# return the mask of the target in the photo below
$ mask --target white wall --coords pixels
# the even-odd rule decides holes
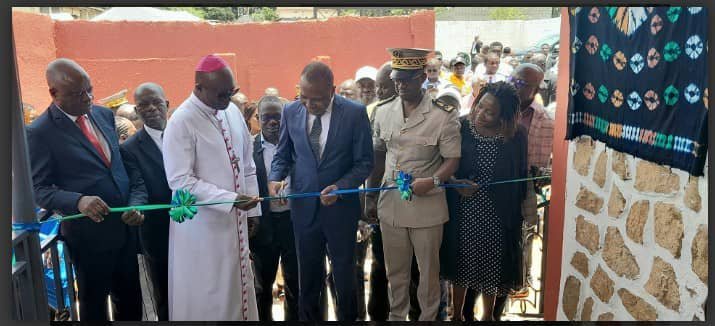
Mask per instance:
[[[496,41],[500,41],[506,46],[511,47],[513,52],[533,45],[543,37],[560,32],[560,17],[555,18],[534,20],[469,21],[435,21],[436,50],[442,51],[444,58],[451,58],[461,51],[468,53],[475,34],[480,35],[480,39],[486,44]]]

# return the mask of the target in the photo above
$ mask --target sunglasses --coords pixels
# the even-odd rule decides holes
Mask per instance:
[[[392,78],[392,79],[395,83],[399,82],[404,83],[410,82],[410,81],[419,79],[421,76],[421,74],[417,73],[416,72],[413,76],[405,78]]]

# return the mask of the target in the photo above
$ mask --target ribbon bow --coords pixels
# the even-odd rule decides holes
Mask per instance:
[[[412,180],[412,176],[409,174],[399,170],[396,180],[395,180],[402,199],[405,200],[410,201],[412,197],[412,190],[411,186]]]
[[[178,223],[182,223],[187,219],[193,219],[193,218],[197,212],[196,203],[196,197],[188,191],[183,189],[179,189],[174,192],[171,203],[172,207],[169,211],[170,218]]]

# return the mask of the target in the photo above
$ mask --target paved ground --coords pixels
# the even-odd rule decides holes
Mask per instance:
[[[511,304],[503,318],[506,321],[538,321],[544,319],[537,317],[526,317],[518,315],[523,305],[527,313],[536,313],[538,310],[536,294],[532,288],[529,294],[524,300],[512,300]],[[143,321],[156,321],[156,314],[154,305],[151,294],[152,290],[149,286],[150,279],[146,269],[146,265],[143,256],[139,255],[139,264],[142,293],[144,304]],[[284,320],[283,311],[283,296],[274,299],[273,312],[274,321],[280,321]],[[541,258],[541,242],[538,238],[534,243],[532,254],[533,262],[539,262]],[[369,276],[369,271],[372,259],[369,249],[365,264],[365,273],[367,279]],[[332,321],[336,320],[332,303],[332,298],[329,298],[329,320]],[[532,270],[532,275],[541,275],[540,270],[540,265],[536,264]],[[369,288],[368,284],[369,280],[366,279],[366,303],[369,296]],[[541,281],[537,278],[534,285],[538,289],[541,285]],[[282,278],[279,269],[279,274],[276,281],[278,283],[282,283]],[[370,316],[367,316],[368,321]]]
[[[544,319],[539,317],[525,317],[518,314],[524,308],[526,313],[533,314],[538,313],[538,296],[534,289],[530,289],[529,295],[522,299],[516,300],[512,299],[503,320],[507,321],[538,321]],[[139,255],[139,264],[142,295],[144,303],[143,321],[156,321],[156,314],[151,294],[152,290],[149,286],[150,278],[146,270],[146,265],[143,256]],[[283,297],[274,297],[273,312],[274,320],[279,321],[284,320],[283,311]],[[542,244],[541,239],[535,239],[532,249],[532,262],[541,262],[542,253]],[[369,275],[372,259],[370,250],[368,249],[365,265],[366,285],[365,287],[366,303],[369,296]],[[332,321],[336,320],[332,303],[332,298],[329,298],[329,320]],[[541,275],[541,265],[537,263],[532,268],[532,275]],[[541,286],[541,281],[537,276],[533,284],[538,290]],[[280,269],[276,280],[276,284],[282,284],[282,280]],[[274,293],[277,292],[274,284]]]

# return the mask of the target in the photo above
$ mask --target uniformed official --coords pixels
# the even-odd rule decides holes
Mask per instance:
[[[439,274],[439,253],[442,237],[443,224],[448,220],[448,212],[444,189],[437,186],[452,175],[457,168],[461,151],[458,117],[458,110],[449,105],[437,106],[430,96],[424,93],[421,86],[426,78],[424,70],[429,50],[419,49],[388,49],[392,56],[392,72],[390,76],[395,83],[398,96],[393,100],[383,104],[376,110],[373,128],[373,141],[375,153],[375,168],[370,178],[368,187],[394,186],[398,170],[413,175],[412,189],[414,195],[410,201],[402,200],[399,191],[381,192],[376,204],[377,194],[371,193],[366,200],[366,213],[368,217],[379,216],[387,274],[390,288],[390,321],[405,321],[409,308],[409,283],[413,253],[417,260],[420,273],[418,295],[421,311],[419,321],[435,321],[438,310],[440,297]]]

